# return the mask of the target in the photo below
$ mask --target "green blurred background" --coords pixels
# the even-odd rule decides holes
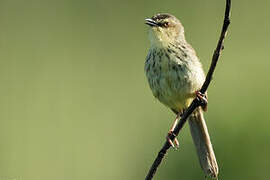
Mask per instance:
[[[80,180],[85,179],[136,180],[143,179],[163,142],[174,116],[169,110],[153,98],[144,74],[144,61],[149,45],[144,18],[149,17],[158,12],[170,12],[181,20],[185,28],[187,40],[193,45],[206,70],[209,66],[212,53],[216,45],[223,19],[225,1],[210,0],[206,1],[194,0],[139,0],[135,1],[113,0],[68,0],[64,1],[40,0],[0,0],[0,164],[0,180]],[[215,73],[214,80],[209,89],[209,106],[206,118],[220,168],[220,179],[257,179],[268,180],[270,141],[269,103],[270,99],[269,70],[270,63],[269,54],[270,29],[269,18],[270,1],[260,0],[253,2],[241,0],[232,0],[232,23],[225,44],[225,48]],[[171,150],[159,170],[155,179],[179,179],[192,180],[203,179],[203,174],[200,168],[187,125],[180,134],[181,148],[177,151]]]

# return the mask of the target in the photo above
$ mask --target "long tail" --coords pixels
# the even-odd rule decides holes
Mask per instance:
[[[213,149],[208,132],[208,131],[203,115],[202,109],[198,107],[189,118],[189,122],[191,134],[196,148],[199,159],[200,164],[206,176],[209,177],[217,179],[218,173],[218,166]]]

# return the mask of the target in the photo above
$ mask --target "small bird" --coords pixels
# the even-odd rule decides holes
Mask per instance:
[[[198,97],[204,99],[206,98],[198,92],[203,84],[205,79],[205,75],[201,64],[193,48],[186,41],[184,33],[184,28],[179,20],[171,14],[156,14],[151,18],[145,19],[147,25],[149,25],[149,32],[150,48],[147,55],[145,65],[145,71],[150,88],[154,96],[163,104],[171,109],[177,116],[181,116],[184,110],[190,105],[194,98]],[[218,167],[203,114],[203,110],[206,110],[206,106],[204,107],[198,107],[191,115],[188,119],[192,136],[198,155],[200,164],[206,176],[213,178],[217,178],[218,172]],[[168,133],[172,133],[177,123],[177,117]],[[174,141],[177,147],[179,145],[178,141],[176,138]],[[175,145],[168,139],[172,146]]]

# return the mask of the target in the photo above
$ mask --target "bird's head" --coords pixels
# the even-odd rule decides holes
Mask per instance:
[[[151,45],[155,45],[164,46],[168,45],[170,43],[174,43],[177,41],[185,41],[184,33],[184,29],[181,23],[177,18],[172,15],[168,14],[157,14],[150,18],[145,19],[145,24],[149,25],[150,27],[149,34],[149,38],[151,42]]]

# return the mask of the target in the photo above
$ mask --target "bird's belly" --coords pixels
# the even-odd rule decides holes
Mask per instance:
[[[195,96],[195,87],[193,87],[192,78],[185,70],[181,70],[159,71],[155,71],[155,73],[153,69],[153,72],[148,73],[151,77],[148,76],[148,80],[152,91],[155,97],[161,102],[170,108],[175,109],[173,110],[180,111],[188,107],[192,100]]]

